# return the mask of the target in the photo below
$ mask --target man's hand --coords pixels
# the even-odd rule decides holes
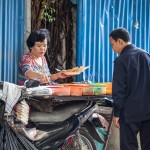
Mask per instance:
[[[120,128],[119,119],[119,117],[113,117],[113,123],[116,128]]]

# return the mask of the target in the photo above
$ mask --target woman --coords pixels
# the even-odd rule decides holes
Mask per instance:
[[[60,72],[61,73],[54,74],[50,74],[50,72],[45,58],[44,55],[47,49],[50,42],[49,31],[46,29],[40,29],[32,32],[29,36],[27,40],[27,45],[29,49],[29,52],[23,56],[20,63],[19,62],[19,67],[18,84],[20,85],[24,85],[25,81],[31,79],[39,80],[42,83],[48,83],[48,82],[56,80],[60,78],[64,78],[69,77]]]

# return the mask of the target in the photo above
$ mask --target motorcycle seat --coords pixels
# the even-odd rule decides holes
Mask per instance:
[[[58,105],[53,111],[49,113],[45,112],[30,112],[30,115],[29,120],[36,123],[52,123],[61,122],[67,119],[73,115],[79,112],[84,109],[87,104],[87,101],[71,101],[73,102],[69,102],[63,105]]]

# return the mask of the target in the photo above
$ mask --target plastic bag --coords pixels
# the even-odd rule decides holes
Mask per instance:
[[[36,96],[41,95],[52,95],[53,91],[51,88],[48,88],[44,86],[45,87],[40,86],[42,87],[27,88],[26,90],[27,94],[32,95],[36,95],[34,96],[38,95]]]
[[[38,130],[35,129],[37,128],[26,129],[28,128],[21,128],[19,132],[23,135],[29,139],[33,141],[37,141],[41,139],[46,136],[47,136],[48,133],[44,131]]]

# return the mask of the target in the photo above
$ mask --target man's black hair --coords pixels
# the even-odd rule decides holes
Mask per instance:
[[[36,30],[30,33],[29,37],[28,37],[26,42],[29,49],[30,51],[30,48],[34,46],[35,44],[35,42],[43,42],[46,38],[47,40],[47,45],[48,47],[50,42],[50,38],[49,31],[46,29],[39,29],[37,30]]]
[[[130,36],[128,31],[124,28],[117,28],[111,32],[109,36],[110,37],[112,37],[116,42],[118,39],[119,38],[123,40],[123,41],[128,42],[130,41]]]

